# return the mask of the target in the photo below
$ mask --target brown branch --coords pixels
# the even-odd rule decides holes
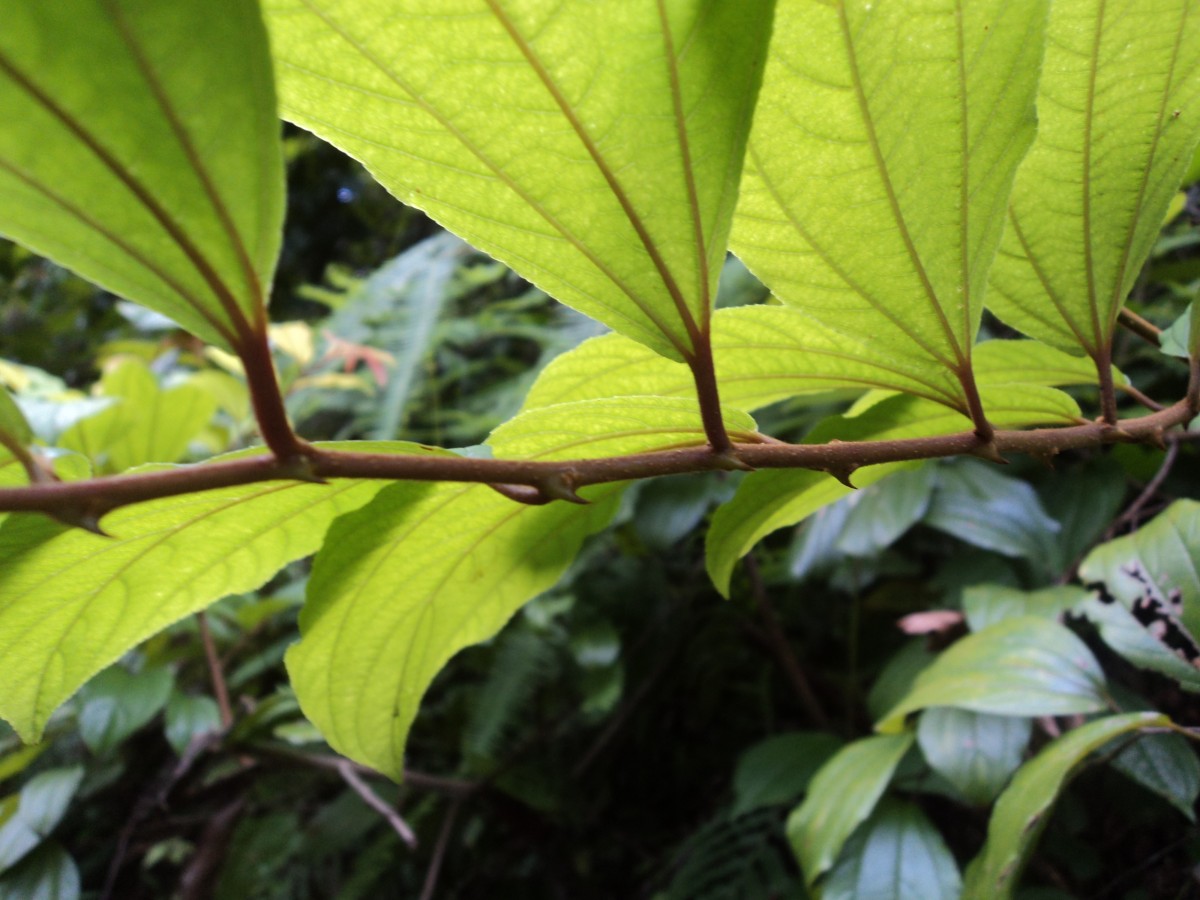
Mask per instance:
[[[1126,308],[1122,308],[1118,314],[1118,323],[1130,332],[1157,348],[1161,347],[1160,342],[1161,329],[1146,319]]]
[[[228,730],[233,722],[233,714],[222,666],[208,623],[205,611],[201,610],[196,615],[198,627],[220,716],[222,730]]]
[[[419,900],[431,900],[434,895],[448,844],[463,801],[461,797],[452,801],[443,821]]]
[[[786,636],[782,623],[770,600],[755,556],[749,553],[744,559],[744,566],[751,585],[751,590],[757,611],[762,617],[765,627],[762,632],[762,638],[785,673],[799,701],[815,724],[822,728],[827,728],[830,722]]]
[[[1137,497],[1130,505],[1108,528],[1105,535],[1106,539],[1111,539],[1124,525],[1135,523],[1139,514],[1144,508],[1158,493],[1174,465],[1177,459],[1180,448],[1178,443],[1172,442],[1168,447],[1162,463],[1158,470]]]
[[[379,813],[408,847],[413,848],[417,847],[417,839],[413,830],[394,808],[377,795],[365,781],[359,776],[354,763],[347,759],[338,760],[337,771],[346,783],[370,808]]]
[[[770,442],[736,444],[729,455],[716,454],[708,446],[688,447],[611,457],[565,461],[482,459],[442,455],[381,454],[309,449],[302,464],[265,455],[130,474],[0,489],[0,511],[41,511],[70,519],[98,517],[124,505],[207,490],[278,480],[348,478],[526,485],[555,498],[561,490],[658,476],[728,469],[731,460],[753,468],[800,468],[841,472],[879,463],[982,453],[1024,453],[1048,459],[1061,451],[1125,442],[1161,443],[1167,430],[1189,421],[1196,414],[1185,400],[1160,411],[1112,425],[1101,422],[1024,431],[997,431],[991,444],[983,444],[974,432],[905,439],[801,445]]]
[[[310,753],[269,743],[253,742],[240,749],[255,757],[268,759],[328,771],[344,778],[344,767],[349,767],[358,776],[381,778],[387,777],[369,767],[332,754]],[[449,795],[465,797],[474,793],[479,789],[481,783],[405,770],[402,781],[405,786]]]

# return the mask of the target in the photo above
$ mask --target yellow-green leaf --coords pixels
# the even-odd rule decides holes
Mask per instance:
[[[279,250],[283,203],[283,173],[267,42],[257,5],[243,0],[213,0],[207,4],[121,0],[11,0],[4,5],[0,44],[0,207],[0,232],[112,291],[157,310],[207,340],[231,345],[237,337],[265,327],[264,304]]]
[[[773,0],[714,3],[690,0],[626,3],[571,0],[267,0],[265,6],[275,51],[283,114],[359,159],[391,192],[544,288],[549,294],[676,360],[685,359],[703,342],[727,237],[771,20]]]
[[[1038,136],[1018,173],[1013,190],[1008,227],[992,273],[989,306],[1006,321],[1027,334],[1071,352],[1097,356],[1107,349],[1121,308],[1160,229],[1164,214],[1200,140],[1200,10],[1194,0],[1053,0],[1038,100]]]
[[[965,374],[982,309],[987,273],[999,240],[1012,177],[1034,134],[1033,108],[1047,0],[916,0],[900,4],[870,0],[781,0],[751,137],[733,236],[733,249],[780,299],[841,334],[868,338],[874,350],[918,380],[938,379],[944,370]]]

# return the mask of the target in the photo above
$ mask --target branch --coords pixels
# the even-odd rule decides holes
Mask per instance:
[[[1112,425],[1102,422],[1024,431],[995,431],[992,442],[986,444],[973,432],[905,439],[801,445],[768,441],[734,444],[729,454],[716,453],[706,445],[610,457],[567,461],[484,459],[437,455],[376,454],[309,448],[304,459],[282,459],[266,455],[69,482],[47,483],[0,489],[0,511],[34,511],[48,513],[70,522],[91,521],[124,505],[188,493],[275,480],[318,480],[342,478],[459,482],[531,487],[548,498],[564,497],[585,486],[667,475],[728,469],[732,463],[753,468],[798,468],[842,472],[880,463],[972,454],[993,458],[994,453],[1024,453],[1047,459],[1062,451],[1123,442],[1163,443],[1166,431],[1189,421],[1197,413],[1185,399],[1161,411]]]
[[[1118,323],[1129,331],[1152,345],[1157,349],[1160,347],[1160,341],[1161,329],[1146,319],[1126,308],[1122,308],[1118,314]]]
[[[349,787],[371,808],[383,817],[407,846],[411,848],[417,847],[417,839],[413,830],[394,808],[377,795],[359,775],[354,764],[348,759],[339,760],[337,771]]]

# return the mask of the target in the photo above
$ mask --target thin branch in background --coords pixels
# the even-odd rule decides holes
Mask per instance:
[[[309,753],[289,747],[265,743],[253,742],[238,748],[252,756],[324,770],[341,775],[344,767],[348,767],[358,776],[384,778],[382,774],[366,766],[341,757],[329,754]],[[479,790],[480,783],[442,776],[437,776],[405,769],[402,780],[404,785],[414,788],[428,790],[455,796],[467,796]]]
[[[451,803],[442,824],[420,896],[420,900],[432,900],[435,892],[442,865],[451,835],[464,798],[456,798]]]
[[[1179,444],[1174,442],[1169,444],[1162,463],[1156,473],[1126,510],[1110,525],[1105,534],[1105,539],[1109,540],[1125,526],[1135,524],[1139,515],[1149,502],[1153,500],[1169,475],[1179,454]]]
[[[1126,308],[1122,308],[1118,315],[1118,323],[1127,330],[1158,349],[1160,342],[1161,329],[1146,319]]]
[[[223,730],[228,730],[233,722],[233,714],[223,669],[207,619],[205,611],[201,610],[196,615],[198,627],[220,716]]]
[[[744,567],[750,582],[751,592],[756,610],[762,618],[765,628],[761,631],[762,637],[785,673],[797,697],[813,722],[822,728],[829,727],[830,720],[815,693],[786,635],[781,621],[769,598],[757,560],[752,552],[744,558]]]
[[[381,799],[359,776],[353,763],[349,760],[339,760],[337,771],[349,787],[370,807],[383,817],[407,846],[414,849],[417,845],[417,839],[413,830],[394,808]]]
[[[1127,394],[1137,402],[1148,409],[1157,412],[1165,408],[1164,405],[1155,401],[1139,390],[1132,385],[1123,385],[1119,389]]]

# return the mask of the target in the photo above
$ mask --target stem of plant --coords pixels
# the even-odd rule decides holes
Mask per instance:
[[[619,456],[565,461],[478,459],[446,455],[386,454],[323,450],[317,446],[302,445],[306,454],[302,481],[342,478],[460,482],[528,486],[539,490],[549,482],[568,484],[575,488],[666,475],[727,469],[727,459],[714,454],[709,446],[686,447]],[[295,461],[261,455],[154,471],[0,489],[0,511],[39,511],[68,519],[98,517],[128,504],[218,488],[300,478]],[[842,472],[880,463],[978,453],[979,437],[972,431],[930,437],[826,444],[740,443],[733,447],[740,461],[754,468],[799,468]],[[1048,459],[1061,451],[1125,442],[1162,443],[1165,431],[1187,422],[1196,415],[1188,401],[1180,401],[1161,411],[1120,422],[1119,427],[1097,422],[1024,431],[994,431],[991,447],[999,454],[1024,453]]]
[[[1114,426],[1118,420],[1117,405],[1112,370],[1111,345],[1106,345],[1094,358],[1099,381],[1101,413],[1102,421]]]
[[[707,439],[714,453],[725,456],[732,454],[733,445],[725,429],[720,403],[718,386],[710,343],[705,339],[697,348],[696,354],[688,359],[688,363],[693,376],[703,425]]]

